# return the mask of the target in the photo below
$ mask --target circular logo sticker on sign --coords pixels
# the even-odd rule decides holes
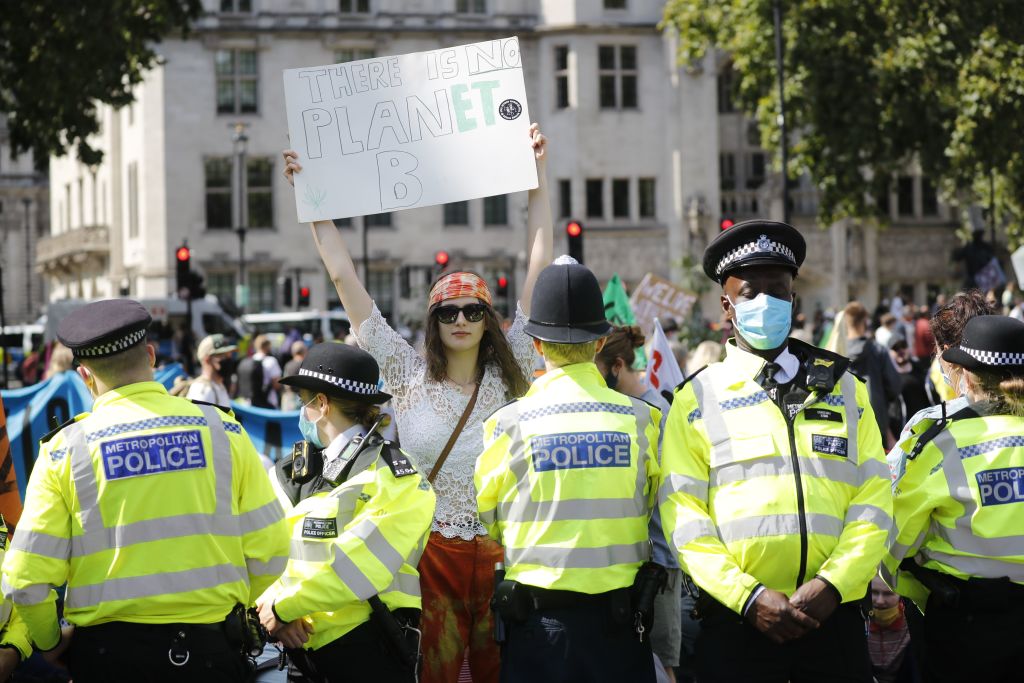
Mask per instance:
[[[505,99],[498,107],[499,114],[506,120],[513,120],[519,117],[522,112],[522,107],[520,103],[513,99]]]

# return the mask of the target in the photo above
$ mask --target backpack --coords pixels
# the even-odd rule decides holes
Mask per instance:
[[[249,398],[253,407],[271,408],[268,397],[269,393],[264,386],[264,379],[262,362],[254,360],[252,356],[248,356],[239,363],[236,371],[238,378],[238,396],[242,398]]]

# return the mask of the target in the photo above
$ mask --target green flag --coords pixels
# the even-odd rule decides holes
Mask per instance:
[[[635,325],[636,321],[629,302],[629,298],[618,274],[614,273],[604,289],[603,297],[605,314],[608,321],[614,325]]]

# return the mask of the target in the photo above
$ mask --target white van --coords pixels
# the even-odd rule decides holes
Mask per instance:
[[[351,325],[349,318],[343,310],[320,311],[313,310],[270,313],[243,314],[242,319],[246,326],[251,329],[254,336],[262,334],[269,337],[274,348],[279,350],[284,340],[292,330],[296,330],[306,338],[315,340],[321,338],[325,341],[334,340],[343,341],[350,331]]]

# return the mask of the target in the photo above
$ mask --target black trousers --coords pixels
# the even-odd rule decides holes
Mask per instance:
[[[330,683],[415,683],[415,675],[405,667],[387,646],[386,637],[373,621],[367,621],[339,638],[316,650],[289,651],[289,655],[298,668],[312,680]],[[315,672],[308,671],[304,658],[313,665]]]
[[[96,626],[75,628],[67,657],[68,667],[75,683],[110,683],[114,682],[151,683],[185,682],[190,683],[243,683],[250,673],[249,662],[241,655],[240,647],[230,644],[222,625],[163,624],[159,625],[113,622]],[[179,650],[187,650],[188,658],[180,667],[173,664],[169,656],[176,637],[181,634]]]
[[[933,599],[929,600],[924,618],[924,637],[927,656],[924,663],[924,678],[927,683],[1014,683],[1024,680],[1024,599],[1011,597],[1000,599],[973,599],[965,593],[956,607],[946,606]]]
[[[743,618],[720,604],[706,605],[701,601],[702,628],[696,643],[696,682],[701,683],[815,683],[829,682],[869,683],[873,680],[865,630],[866,624],[859,602],[843,604],[817,629],[796,640],[780,645],[773,642]]]
[[[542,609],[532,612],[523,623],[508,623],[502,654],[501,683],[655,683],[654,658],[647,638],[641,643],[632,627],[612,624],[607,607],[592,605],[554,609]]]

